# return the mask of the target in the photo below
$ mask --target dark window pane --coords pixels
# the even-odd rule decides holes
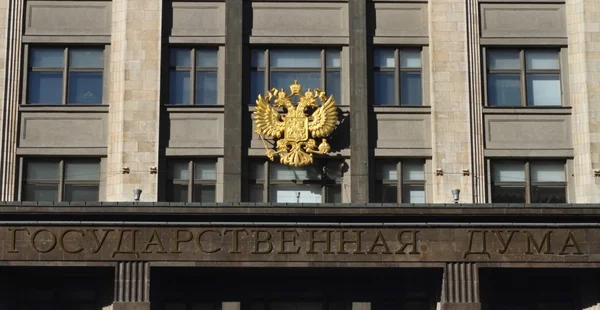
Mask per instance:
[[[561,91],[560,78],[558,74],[527,74],[527,104],[531,106],[561,106]]]
[[[393,72],[374,72],[374,104],[379,105],[394,105],[395,101],[394,92],[395,94],[394,80],[395,80]]]
[[[403,187],[402,202],[407,203],[425,203],[425,186],[423,185],[404,185]]]
[[[250,104],[254,105],[255,104],[259,94],[260,94],[264,97],[265,88],[264,83],[264,77],[265,79],[264,71],[251,71],[250,76],[251,74],[251,95],[249,103]]]
[[[170,183],[169,186],[168,202],[187,202],[188,200],[188,185],[186,184],[178,184]]]
[[[69,161],[65,163],[65,180],[74,180],[83,181],[81,180],[90,181],[96,181],[100,179],[100,165],[99,161],[77,160],[79,161]]]
[[[566,203],[566,188],[563,186],[532,186],[531,191],[531,203]]]
[[[200,49],[202,50],[197,50],[196,55],[196,67],[203,67],[207,68],[216,67],[218,66],[217,49]]]
[[[170,76],[170,104],[190,104],[190,72],[186,71],[171,71]]]
[[[264,192],[262,184],[251,184],[249,187],[249,202],[263,202],[263,192]]]
[[[377,48],[374,52],[374,66],[378,68],[394,68],[395,66],[395,58],[394,53],[395,53],[394,49],[385,49]]]
[[[488,74],[488,104],[491,106],[521,106],[521,84],[519,75],[511,74]]]
[[[271,72],[271,88],[283,89],[289,93],[289,87],[296,79],[302,86],[303,92],[310,88],[312,90],[320,88],[321,82],[321,76],[320,72],[284,72],[279,71],[275,72]]]
[[[69,89],[68,103],[79,103],[100,104],[102,103],[103,77],[103,72],[70,72],[68,89]]]
[[[296,50],[280,49],[278,50],[272,50],[270,55],[271,59],[271,66],[274,68],[321,68],[321,50],[304,50],[300,49]]]
[[[328,97],[333,94],[335,100],[337,105],[343,104],[341,100],[341,90],[340,92],[341,86],[340,77],[341,75],[339,71],[338,72],[334,71],[329,71],[331,72],[327,72],[326,80],[326,84],[327,84],[325,89]]]
[[[59,165],[58,161],[30,161],[26,163],[26,178],[29,180],[35,179],[38,180],[54,180],[58,181],[59,173],[58,169]]]
[[[65,187],[64,197],[63,200],[66,201],[99,201],[99,185],[78,185],[66,184]]]
[[[487,59],[489,69],[515,70],[518,70],[520,66],[520,50],[488,50]]]
[[[196,72],[196,104],[201,105],[217,105],[217,72]]]
[[[58,184],[25,184],[23,194],[22,201],[58,201]]]
[[[327,193],[326,202],[329,203],[341,203],[342,201],[341,185],[339,184],[335,184],[337,185],[330,185],[326,187]]]
[[[29,72],[28,95],[28,103],[39,104],[61,104],[62,100],[63,78],[62,72]]]
[[[64,68],[64,49],[60,48],[33,48],[30,53],[31,53],[31,67],[44,68]]]
[[[397,203],[397,189],[396,185],[382,184],[380,184],[375,186],[376,196],[377,202],[390,203]]]
[[[492,187],[492,203],[525,203],[525,186],[501,186],[497,185]]]
[[[196,202],[201,202],[206,203],[215,202],[216,193],[215,192],[215,186],[213,185],[207,185],[195,184],[194,186],[193,201]]]
[[[326,52],[326,67],[329,68],[341,68],[341,59],[340,55],[341,53],[339,49],[327,49]]]
[[[175,48],[176,49],[171,49],[170,54],[170,65],[172,66],[185,67],[190,67],[191,65],[191,50],[189,49]]]
[[[71,49],[69,58],[70,64],[70,68],[104,68],[104,51],[101,49]]]
[[[401,72],[401,105],[422,105],[422,85],[421,72]]]

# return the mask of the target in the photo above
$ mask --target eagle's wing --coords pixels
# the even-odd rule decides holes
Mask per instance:
[[[280,138],[284,130],[284,123],[281,119],[279,112],[272,106],[260,95],[256,101],[256,109],[254,113],[254,117],[257,127],[257,131],[263,134],[274,137]]]
[[[309,129],[313,137],[317,138],[322,137],[326,137],[332,132],[335,127],[338,120],[337,111],[335,100],[332,95],[322,105],[313,112],[312,117],[312,121],[309,122]]]

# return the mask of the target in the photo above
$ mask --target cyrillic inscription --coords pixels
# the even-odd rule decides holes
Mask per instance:
[[[92,260],[134,260],[231,261],[344,261],[370,262],[375,261],[510,261],[511,257],[527,255],[531,261],[560,261],[564,255],[574,256],[571,260],[591,261],[591,257],[600,257],[600,242],[585,240],[586,235],[592,236],[598,233],[586,234],[593,229],[516,230],[445,228],[405,229],[345,228],[281,228],[271,227],[263,228],[247,227],[143,228],[35,227],[0,227],[0,236],[6,236],[7,240],[0,240],[3,260],[20,260],[24,259],[59,260],[76,259],[75,255]]]

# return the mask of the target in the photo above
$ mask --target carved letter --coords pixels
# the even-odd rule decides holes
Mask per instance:
[[[374,240],[372,245],[367,253],[368,254],[380,254],[377,252],[373,250],[377,247],[383,247],[383,252],[382,250],[381,254],[392,254],[383,235],[381,231],[378,231],[375,240]]]
[[[319,232],[319,230],[306,230],[309,234],[309,249],[306,254],[318,254],[318,252],[316,252],[314,248],[315,244],[320,243],[324,244],[325,246],[325,250],[321,253],[324,254],[334,254],[331,250],[331,236],[332,230],[321,230],[323,231],[320,231],[325,233],[325,240],[315,240],[315,232]]]
[[[337,252],[337,254],[347,254],[349,253],[345,251],[345,245],[348,244],[355,244],[356,248],[356,250],[351,254],[365,254],[365,252],[362,252],[362,234],[366,231],[364,230],[359,230],[353,231],[355,234],[355,240],[346,240],[345,237],[345,233],[350,232],[347,230],[340,230],[339,233],[339,248]]]
[[[59,247],[66,253],[75,254],[83,251],[83,250],[82,246],[72,250],[67,249],[64,244],[64,239],[67,234],[72,233],[79,233],[84,238],[84,234],[83,230],[77,229],[68,229],[61,233],[58,240]]]
[[[232,247],[230,251],[228,252],[231,254],[238,254],[242,252],[239,249],[239,237],[240,239],[239,232],[244,232],[248,236],[248,232],[244,229],[236,229],[232,230],[227,230],[223,231],[225,236],[228,232],[232,232]]]
[[[296,238],[300,236],[299,235],[298,231],[294,229],[288,229],[284,230],[276,230],[281,234],[280,237],[280,248],[278,252],[275,253],[277,254],[297,254],[300,252],[300,248],[296,244]],[[286,250],[286,243],[291,243],[291,246],[297,247],[295,249],[289,250],[291,251]],[[288,234],[291,233],[291,239],[287,239],[286,234]]]
[[[399,250],[395,252],[395,254],[420,254],[420,253],[418,249],[418,245],[417,234],[420,232],[418,231],[410,230],[412,231],[400,231],[397,235],[397,239],[398,241],[402,246]],[[408,243],[403,240],[403,235],[406,234],[411,234],[411,238]],[[406,253],[405,250],[409,245],[412,245],[412,249],[410,252]]]
[[[30,240],[30,244],[35,251],[39,253],[47,253],[53,250],[55,247],[57,243],[57,238],[53,233],[46,229],[40,229],[31,234]],[[35,243],[35,240],[38,234],[43,233],[41,232],[45,232],[50,234],[51,238],[51,243],[49,247],[45,249],[38,249]]]
[[[96,249],[92,249],[92,253],[98,253],[103,245],[109,233],[109,232],[114,231],[113,229],[101,230],[102,231],[102,235],[99,239],[96,233],[97,229],[92,229],[94,230],[86,230],[89,232],[93,239],[96,245]]]
[[[156,230],[153,230],[152,236],[151,236],[146,245],[143,252],[141,253],[151,253],[153,252],[148,249],[152,246],[158,246],[159,250],[155,253],[167,253],[165,250],[159,235]]]
[[[209,232],[217,234],[219,236],[221,236],[221,233],[219,231],[215,230],[205,230],[200,233],[199,233],[197,238],[196,241],[198,247],[202,252],[210,254],[213,253],[217,253],[215,252],[221,251],[221,248],[209,249],[205,249],[202,244],[202,240],[201,239],[204,234]]]
[[[112,258],[113,258],[118,254],[135,254],[137,258],[139,258],[139,254],[136,250],[136,234],[139,230],[124,229],[122,230],[116,230],[120,233],[119,238],[119,240],[117,244],[116,249],[112,254]],[[132,242],[131,247],[129,251],[122,251],[121,248],[123,242],[124,234],[129,231],[132,235]]]
[[[535,240],[532,234],[528,231],[524,231],[525,234],[527,234],[527,249],[525,253],[526,254],[534,254],[531,250],[531,246],[533,243],[533,246],[538,253],[538,254],[542,253],[542,250],[545,242],[546,248],[546,249],[543,253],[544,254],[554,254],[551,250],[551,237],[552,231],[548,231],[544,236],[541,242],[538,244]]]
[[[500,254],[505,254],[515,233],[519,231],[508,231],[509,234],[505,242],[503,235],[504,231],[493,231],[493,232],[502,246],[502,247],[503,248],[496,251]]]
[[[273,246],[271,242],[271,238],[272,236],[270,232],[265,230],[254,230],[256,231],[252,231],[254,242],[254,248],[251,254],[269,254],[273,251]],[[266,243],[267,247],[264,251],[260,251],[260,245]],[[261,233],[265,233],[266,235],[264,240],[261,240]]]
[[[24,231],[29,235],[30,235],[30,232],[25,228],[17,228],[13,229],[9,228],[8,231],[11,232],[10,243],[10,247],[8,251],[8,253],[19,253],[19,252],[16,248],[16,238],[17,232]]]
[[[491,256],[487,249],[486,235],[488,231],[484,230],[483,231],[479,230],[468,230],[469,236],[468,244],[468,248],[466,252],[464,253],[463,258],[465,258],[469,255],[482,254],[487,255],[488,258],[491,258]],[[479,252],[472,252],[474,235],[476,233],[481,233],[482,235],[482,250]]]
[[[559,255],[565,255],[570,253],[566,252],[565,253],[566,248],[572,247],[576,250],[572,254],[578,255],[582,255],[583,254],[572,232],[570,231],[569,231],[567,236],[559,253]]]
[[[187,230],[174,230],[174,237],[175,241],[172,248],[171,253],[182,253],[179,248],[180,244],[181,243],[188,242],[192,240],[193,238],[193,234],[191,231]],[[184,232],[188,233],[188,237],[185,239],[180,239],[180,232]]]

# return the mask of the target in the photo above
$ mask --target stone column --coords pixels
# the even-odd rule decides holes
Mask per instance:
[[[148,262],[118,262],[115,274],[115,300],[113,304],[103,309],[104,310],[150,310],[150,305],[149,291],[150,283],[150,270]]]
[[[461,189],[460,203],[472,203],[472,183],[470,177],[462,175],[462,169],[471,169],[471,138],[467,55],[466,6],[464,0],[430,0],[429,5],[429,31],[431,80],[432,124],[432,160],[433,170],[442,169],[444,175],[433,175],[433,203],[447,203],[454,202],[451,193],[452,189]]]
[[[142,189],[141,201],[157,201],[157,174],[150,174],[150,167],[158,167],[160,95],[161,57],[162,0],[113,0],[112,24],[109,85],[110,89],[110,104],[108,120],[108,147],[106,195],[107,201],[133,201],[132,190],[136,188]],[[123,167],[128,167],[130,172],[123,174]]]
[[[349,9],[349,51],[350,65],[349,69],[350,75],[350,133],[351,155],[350,171],[351,179],[351,202],[356,203],[364,203],[369,201],[369,178],[370,155],[368,94],[368,68],[367,53],[368,49],[367,42],[367,9],[366,0],[355,0],[348,3]]]
[[[239,302],[233,302],[230,301],[226,302],[222,302],[222,305],[221,310],[241,310],[241,303]]]
[[[244,2],[240,0],[226,0],[225,16],[226,20],[225,43],[225,77],[224,128],[224,151],[223,188],[227,189],[223,194],[223,202],[235,203],[242,201],[243,164],[242,161],[243,155],[242,150],[243,108],[243,93],[242,78],[244,70],[243,59],[243,28]]]
[[[0,17],[3,17],[4,23],[0,25],[0,101],[4,105],[0,111],[0,180],[1,184],[0,189],[0,201],[10,201],[15,200],[15,173],[17,165],[16,156],[16,147],[18,116],[18,110],[20,90],[20,82],[22,67],[21,57],[22,41],[22,29],[24,13],[24,0],[0,0]]]
[[[352,309],[350,310],[371,310],[371,303],[369,302],[352,302]]]
[[[440,307],[443,310],[481,310],[481,306],[479,296],[479,282],[477,266],[473,263],[447,263],[444,269]]]
[[[571,198],[569,202],[578,203],[597,203],[600,199],[600,177],[594,177],[594,170],[600,169],[600,69],[600,21],[598,17],[600,13],[600,7],[597,0],[566,1],[568,41],[569,84],[570,102],[573,108],[572,113],[572,130],[574,154],[575,197]]]

